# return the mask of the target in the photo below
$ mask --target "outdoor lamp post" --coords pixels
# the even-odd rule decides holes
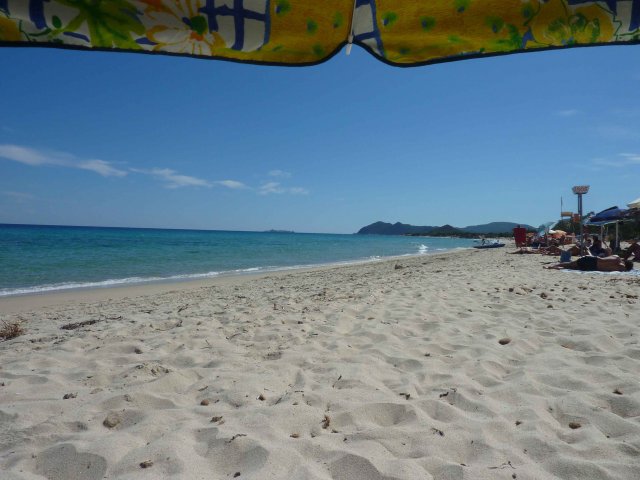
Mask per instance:
[[[583,212],[582,196],[588,193],[589,189],[589,185],[584,185],[582,186],[574,186],[572,189],[573,193],[578,196],[578,210],[580,222],[580,237],[581,235],[580,252],[581,256],[584,255],[585,245],[584,237]]]

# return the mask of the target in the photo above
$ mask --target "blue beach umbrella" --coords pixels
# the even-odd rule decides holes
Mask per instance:
[[[586,224],[586,225],[601,226],[601,235],[602,237],[604,225],[615,224],[616,228],[615,237],[615,244],[619,246],[619,234],[618,223],[631,219],[630,210],[626,209],[621,209],[616,206],[614,206],[600,212],[590,218]]]
[[[611,223],[615,223],[626,220],[628,217],[629,210],[625,209],[621,209],[616,206],[604,210],[591,217],[586,224],[589,225],[603,225]]]

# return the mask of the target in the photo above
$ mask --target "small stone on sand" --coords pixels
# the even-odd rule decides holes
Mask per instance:
[[[120,419],[116,414],[112,413],[109,413],[103,422],[103,425],[108,428],[113,428],[119,424],[121,420]]]
[[[150,467],[153,465],[153,461],[149,460],[142,462],[139,464],[141,468],[145,469]]]
[[[503,338],[498,341],[500,345],[506,345],[510,343],[511,341],[511,339],[507,337],[505,338]]]

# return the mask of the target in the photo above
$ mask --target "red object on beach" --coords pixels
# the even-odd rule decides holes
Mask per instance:
[[[523,227],[518,226],[513,229],[514,238],[515,238],[516,247],[522,247],[526,245],[526,229]]]

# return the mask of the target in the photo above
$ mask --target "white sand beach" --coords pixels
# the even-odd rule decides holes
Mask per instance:
[[[1,479],[311,479],[315,480],[440,479],[616,479],[640,479],[640,347],[639,276],[623,274],[599,274],[542,270],[541,265],[555,259],[536,255],[507,255],[502,249],[403,258],[350,266],[171,285],[0,299],[0,322],[21,321],[26,334],[0,343],[0,475]]]

